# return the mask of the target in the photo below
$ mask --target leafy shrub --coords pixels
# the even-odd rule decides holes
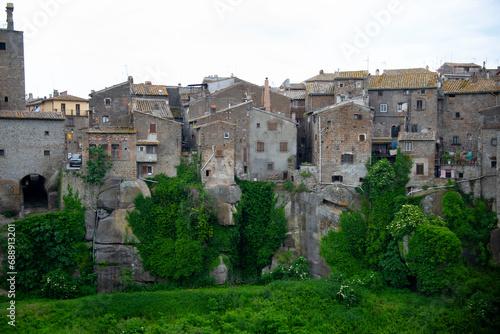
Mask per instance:
[[[284,187],[286,191],[291,192],[293,192],[295,190],[295,186],[293,182],[289,181],[285,181],[283,185],[283,187]]]
[[[416,278],[419,291],[425,294],[432,294],[439,293],[446,289],[453,289],[463,277],[464,269],[461,259],[461,255],[462,251],[460,241],[455,234],[445,227],[440,227],[429,225],[422,225],[417,228],[415,233],[409,242],[409,251],[406,258],[410,269]]]
[[[392,286],[398,288],[404,288],[409,286],[410,282],[408,279],[410,272],[401,258],[397,241],[393,239],[390,243],[388,247],[388,251],[384,255],[380,261],[380,265],[384,279]]]
[[[428,222],[427,218],[424,214],[420,208],[414,205],[403,205],[401,209],[394,215],[394,220],[390,223],[389,223],[387,228],[392,236],[396,239],[400,239],[405,235],[407,235],[414,231],[415,231],[416,227],[420,225],[427,224]]]

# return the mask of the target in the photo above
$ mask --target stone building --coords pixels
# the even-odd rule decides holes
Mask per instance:
[[[224,80],[225,84],[211,87],[205,84],[200,96],[196,99],[192,99],[189,103],[184,105],[186,130],[188,131],[186,138],[188,147],[195,147],[196,142],[192,141],[192,127],[188,126],[191,121],[218,111],[227,109],[245,102],[252,101],[256,107],[264,107],[267,111],[282,115],[289,118],[296,117],[296,113],[292,115],[291,99],[270,89],[267,77],[264,86],[259,86],[237,78],[230,78],[230,80]]]
[[[6,111],[0,111],[0,205],[0,212],[7,211],[20,211],[22,206],[27,207],[42,207],[50,209],[57,209],[57,176],[65,158],[64,141],[64,118],[60,113],[47,112]]]
[[[30,98],[26,101],[26,111],[59,112],[65,117],[65,148],[67,155],[72,154],[83,154],[83,144],[85,133],[89,126],[88,114],[89,106],[89,100],[70,95],[65,91],[60,93],[55,89],[52,97],[52,95],[48,98],[39,98],[33,99],[32,94],[30,94]]]
[[[318,168],[320,184],[343,183],[349,185],[356,186],[361,184],[366,173],[365,165],[370,161],[372,136],[373,109],[350,101],[347,101],[318,110],[312,116],[314,142],[313,161]]]
[[[189,126],[199,130],[199,126],[219,121],[235,124],[234,135],[231,139],[234,143],[234,172],[240,179],[261,180],[282,180],[288,178],[288,159],[296,156],[296,123],[283,115],[266,111],[259,108],[255,108],[252,101],[250,101],[191,120]],[[192,133],[192,141],[198,142],[197,133]],[[218,142],[213,143],[205,141],[203,143],[209,146],[214,145]]]
[[[498,216],[500,216],[500,169],[498,165],[498,160],[500,156],[500,145],[497,144],[500,140],[500,106],[495,106],[478,111],[480,112],[482,119],[480,131],[480,137],[481,139],[479,148],[480,154],[481,195],[487,198],[492,198],[496,199],[495,205]]]
[[[20,111],[25,109],[25,85],[24,62],[24,55],[23,32],[14,30],[14,26],[13,15],[14,7],[12,3],[7,3],[6,9],[7,15],[7,25],[6,29],[0,28],[0,62],[3,66],[0,66],[0,110],[16,110]]]
[[[373,142],[372,149],[375,157],[391,157],[390,151],[396,148],[399,131],[416,133],[437,131],[438,89],[439,82],[437,73],[409,70],[409,72],[398,72],[398,74],[386,74],[370,76],[368,86],[369,104],[375,111],[373,123]]]
[[[398,142],[402,152],[411,156],[413,164],[411,170],[409,183],[407,184],[408,192],[415,188],[420,188],[434,184],[434,175],[435,145],[436,135],[435,131],[428,131],[424,132],[400,132],[398,136]]]
[[[481,70],[481,66],[473,63],[458,63],[446,62],[437,69],[440,74],[448,80],[458,80],[469,79],[474,73],[478,74]]]
[[[90,111],[91,127],[88,132],[88,144],[102,144],[116,162],[115,174],[133,180],[138,177],[149,177],[160,173],[164,173],[169,176],[176,176],[175,166],[179,164],[182,148],[182,123],[174,121],[169,99],[168,88],[163,85],[153,85],[150,81],[143,84],[133,84],[133,78],[129,77],[128,81],[96,92],[91,92]],[[176,104],[180,104],[180,95],[177,94]]]
[[[234,173],[235,155],[235,132],[236,124],[229,123],[224,121],[216,121],[196,127],[197,149],[201,157],[201,177],[202,183],[208,186],[218,184],[235,185]]]

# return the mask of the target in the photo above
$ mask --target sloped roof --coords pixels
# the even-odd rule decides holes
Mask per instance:
[[[442,65],[447,65],[453,67],[470,67],[481,68],[481,66],[474,63],[460,63],[446,62]]]
[[[438,78],[437,73],[433,72],[429,72],[427,73],[406,73],[395,75],[386,75],[388,74],[370,76],[370,78],[368,86],[368,90],[400,89],[407,89],[430,88],[437,88],[438,84]]]
[[[335,85],[334,83],[318,83],[314,82],[312,83],[306,83],[306,90],[307,94],[312,95],[334,95]]]
[[[431,72],[427,69],[425,68],[409,68],[407,69],[388,69],[384,70],[384,74],[391,75],[395,75],[407,73],[427,73]]]
[[[417,133],[411,132],[400,132],[398,135],[398,140],[401,141],[435,141],[436,139],[436,132],[434,131],[431,131],[427,132],[421,132]]]
[[[352,100],[347,100],[349,101],[344,101],[337,104],[333,104],[322,108],[312,112],[313,114],[317,114],[336,109],[337,108],[347,105],[352,105],[353,107],[357,107],[366,109],[367,110],[375,110],[371,107],[367,106],[356,103]]]
[[[168,104],[166,100],[153,99],[137,98],[132,98],[131,100],[132,106],[132,110],[139,111],[152,114],[159,117],[166,118],[172,118],[172,113]]]
[[[478,79],[475,81],[470,79],[468,80],[451,80],[443,82],[443,89],[446,94],[474,93],[493,92],[500,92],[500,79]]]
[[[215,121],[201,125],[194,127],[196,129],[203,128],[211,126],[218,124],[226,124],[231,126],[235,126],[237,125],[229,122],[218,120],[216,121]]]
[[[167,87],[163,85],[138,84],[131,84],[130,91],[131,89],[131,94],[138,95],[149,95],[164,96],[168,96]]]
[[[288,90],[284,91],[276,91],[276,93],[280,94],[295,100],[300,99],[305,99],[307,94],[307,91],[305,90]]]
[[[41,112],[27,111],[0,111],[0,118],[9,119],[32,119],[55,120],[65,120],[64,116],[60,113],[54,112],[47,112],[39,111]]]
[[[333,81],[336,79],[364,79],[368,77],[368,71],[364,70],[360,70],[356,71],[340,71],[332,73],[327,73],[319,74],[304,81],[306,82],[325,81],[330,82],[328,81]]]
[[[87,99],[82,98],[74,96],[67,94],[63,94],[65,95],[61,95],[47,99],[43,99],[46,101],[66,101],[85,102],[89,102],[89,100]]]

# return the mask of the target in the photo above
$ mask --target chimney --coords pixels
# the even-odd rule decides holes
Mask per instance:
[[[376,69],[375,75],[380,75],[380,73],[379,69]]]
[[[29,95],[28,100],[32,100],[33,98],[33,93],[29,93]]]
[[[320,75],[323,75],[324,74],[324,70],[322,68],[319,72]]]
[[[476,73],[475,71],[472,75],[472,83],[477,83],[478,81],[477,71]]]
[[[486,69],[486,64],[485,66],[486,62],[487,61],[483,61],[483,69]]]
[[[427,64],[425,68],[428,72],[429,69],[429,66]]]
[[[129,84],[133,84],[133,77],[131,76],[128,77],[128,82]]]
[[[61,92],[60,95],[68,95],[67,89],[66,91]]]
[[[486,78],[489,79],[490,79],[490,72],[487,72],[487,74]]]
[[[14,9],[14,5],[11,3],[7,3],[6,9],[7,15],[7,30],[14,30],[13,13]]]
[[[54,97],[58,97],[59,95],[59,94],[58,90],[56,90],[54,89],[53,95]]]
[[[150,81],[145,81],[145,85],[152,85],[152,82]]]
[[[264,99],[264,105],[265,109],[267,112],[271,112],[271,104],[270,95],[269,82],[267,76],[265,80],[264,96],[263,101]]]

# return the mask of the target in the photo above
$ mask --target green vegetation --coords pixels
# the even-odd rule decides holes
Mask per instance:
[[[18,302],[17,307],[16,328],[23,332],[60,333],[349,333],[496,333],[500,324],[494,300],[482,293],[475,293],[460,304],[448,298],[438,297],[426,297],[409,291],[390,288],[374,291],[373,286],[376,277],[367,277],[355,281],[339,277],[326,280],[277,281],[265,286],[246,286],[230,288],[215,288],[189,291],[185,290],[127,293],[104,294],[66,301],[42,301]],[[5,320],[0,325],[0,332],[8,333],[11,329]],[[5,319],[7,303],[2,303],[0,314]]]
[[[72,189],[68,187],[68,195],[63,197],[65,208],[59,212],[30,217],[15,222],[16,254],[16,298],[36,297],[61,298],[72,298],[93,293],[95,289],[95,275],[92,271],[91,253],[84,241],[85,230],[84,223],[84,211],[78,198],[78,193],[73,196]],[[7,254],[7,240],[3,238],[1,244],[1,253]],[[5,278],[8,271],[7,256],[3,262],[3,274]],[[78,279],[71,276],[78,268],[80,275]]]

